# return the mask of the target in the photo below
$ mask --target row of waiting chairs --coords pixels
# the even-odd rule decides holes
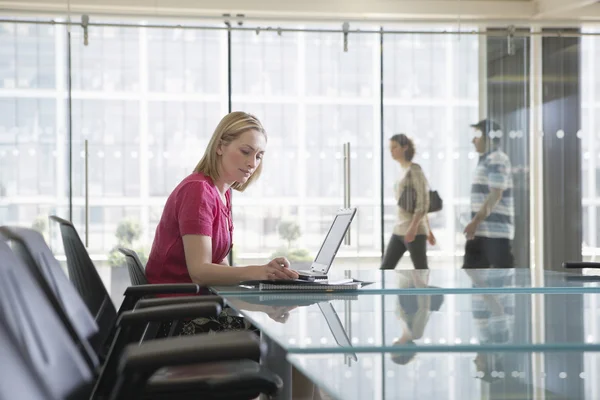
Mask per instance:
[[[217,316],[224,304],[218,296],[184,296],[164,298],[154,297],[159,294],[197,294],[202,289],[196,284],[147,285],[141,264],[137,265],[141,273],[125,292],[123,302],[119,310],[115,308],[78,234],[70,222],[56,217],[51,217],[60,227],[67,260],[68,277],[64,272],[40,234],[34,230],[17,227],[0,227],[0,364],[0,400],[18,398],[53,400],[78,399],[252,399],[262,393],[268,396],[276,395],[283,385],[279,377],[259,365],[262,349],[255,333],[233,332],[182,337],[162,337],[160,326],[191,318]],[[123,248],[129,262],[135,262],[136,254]]]

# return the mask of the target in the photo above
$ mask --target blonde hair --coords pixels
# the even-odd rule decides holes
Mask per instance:
[[[221,119],[213,134],[202,158],[195,168],[193,172],[201,173],[215,181],[219,177],[218,168],[220,159],[217,154],[217,149],[219,145],[227,145],[238,138],[245,132],[251,130],[255,130],[263,134],[266,141],[267,135],[260,121],[253,115],[240,111],[236,111],[228,114]],[[259,165],[246,182],[242,184],[235,182],[230,188],[243,192],[252,182],[258,179],[262,171],[263,163],[262,160]]]

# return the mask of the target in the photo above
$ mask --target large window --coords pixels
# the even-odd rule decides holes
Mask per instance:
[[[48,237],[47,216],[65,205],[64,164],[66,159],[65,128],[64,76],[66,61],[64,47],[57,44],[65,40],[64,29],[46,25],[2,23],[0,27],[0,225],[34,226]]]
[[[234,198],[235,241],[234,254],[238,263],[267,259],[274,254],[285,254],[294,261],[311,261],[316,254],[337,209],[343,206],[343,143],[351,143],[351,177],[352,205],[360,207],[351,231],[352,244],[340,248],[338,264],[377,266],[381,256],[379,237],[379,127],[379,48],[377,35],[360,35],[353,38],[346,53],[343,49],[343,37],[338,34],[303,32],[299,33],[251,32],[232,32],[232,102],[234,110],[244,110],[255,114],[262,120],[268,133],[268,144],[263,175],[256,185]]]
[[[277,252],[294,253],[297,260],[310,260],[317,251],[335,210],[343,205],[343,143],[351,143],[351,204],[360,208],[351,229],[352,246],[342,246],[337,264],[377,267],[396,220],[396,207],[392,189],[401,171],[389,156],[388,137],[401,131],[414,138],[417,149],[416,161],[422,165],[431,185],[444,198],[444,210],[429,217],[439,243],[428,249],[432,267],[453,268],[461,266],[465,239],[462,231],[470,218],[470,187],[478,156],[470,143],[473,133],[469,125],[486,116],[502,120],[503,147],[512,161],[516,211],[520,214],[519,243],[528,243],[529,175],[529,38],[515,40],[514,52],[508,55],[506,38],[477,35],[406,33],[385,34],[380,48],[379,27],[361,26],[374,32],[349,35],[346,52],[342,33],[256,31],[231,31],[231,49],[224,30],[135,27],[95,27],[89,31],[89,45],[84,45],[81,27],[71,27],[71,70],[67,64],[68,44],[66,27],[28,23],[4,23],[0,27],[0,223],[47,227],[42,221],[49,214],[72,215],[77,228],[84,234],[84,140],[89,142],[89,249],[97,261],[104,264],[119,241],[117,231],[121,225],[136,233],[133,247],[147,254],[166,198],[198,162],[219,119],[227,113],[229,99],[234,110],[245,110],[258,115],[270,135],[263,177],[246,192],[234,194],[235,261],[241,263],[265,260]],[[598,246],[598,155],[595,116],[597,109],[595,69],[598,43],[594,37],[582,38],[582,103],[583,255],[595,259]],[[340,28],[323,25],[281,25],[296,28]],[[517,250],[521,266],[527,266],[528,252]],[[72,103],[67,102],[67,76],[72,80]],[[381,66],[383,70],[383,114],[381,108]],[[68,121],[72,120],[72,142],[68,142]],[[73,195],[73,210],[68,209],[69,188]],[[411,267],[407,256],[400,267]],[[73,159],[69,176],[69,154]]]
[[[227,111],[227,80],[225,32],[209,30],[185,31],[176,29],[104,27],[90,31],[89,44],[84,46],[82,31],[72,32],[73,84],[72,116],[73,120],[73,219],[81,235],[85,231],[84,218],[85,174],[84,141],[88,139],[89,241],[89,251],[102,263],[116,264],[120,262],[115,251],[116,246],[133,247],[144,259],[148,254],[166,198],[179,182],[192,171],[199,160],[218,121]]]
[[[449,268],[460,266],[461,256],[465,241],[462,231],[470,216],[470,185],[477,157],[472,145],[469,125],[477,122],[479,114],[479,41],[477,36],[464,36],[459,39],[455,35],[423,34],[397,34],[384,36],[384,169],[385,239],[387,244],[396,222],[396,203],[393,191],[394,182],[401,178],[401,167],[389,156],[388,139],[396,133],[403,133],[413,139],[416,149],[415,162],[421,165],[432,189],[437,190],[444,199],[444,210],[429,215],[430,225],[437,238],[437,245],[429,248],[429,263],[432,268]],[[407,268],[412,267],[409,256],[404,258],[400,265]]]

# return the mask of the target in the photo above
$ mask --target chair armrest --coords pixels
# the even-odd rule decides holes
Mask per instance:
[[[221,311],[221,306],[216,303],[200,302],[202,303],[192,303],[160,306],[151,308],[145,308],[140,310],[123,312],[118,319],[116,325],[118,327],[124,327],[142,323],[176,320],[189,318],[208,317],[216,317]]]
[[[129,286],[124,293],[125,296],[131,295],[134,296],[143,296],[161,294],[198,294],[200,291],[200,286],[193,283],[182,283],[180,284],[153,284]]]
[[[127,345],[134,343],[139,343],[150,322],[164,322],[188,318],[205,317],[215,317],[220,313],[221,309],[220,305],[216,303],[201,302],[203,303],[195,303],[172,305],[167,305],[150,308],[144,308],[140,310],[123,312],[118,319],[115,328],[115,332],[106,361],[96,384],[96,391],[100,397],[105,396],[119,378],[118,370],[122,354]],[[133,393],[130,397],[125,397],[122,399],[134,399]],[[136,390],[140,390],[138,386]]]
[[[596,262],[583,262],[571,261],[569,262],[564,262],[563,264],[563,268],[568,269],[572,269],[591,268],[600,268],[600,263]]]
[[[123,372],[128,371],[154,371],[162,367],[220,361],[227,361],[247,359],[260,359],[264,349],[261,345],[257,335],[251,332],[245,331],[241,332],[224,332],[213,335],[197,335],[165,339],[159,339],[145,343],[141,346],[135,345],[127,346],[122,357],[119,370]]]
[[[145,343],[139,346],[133,344],[126,347],[120,360],[116,381],[112,388],[111,400],[125,400],[141,398],[140,390],[157,370],[164,367],[197,364],[209,362],[241,360],[250,359],[259,360],[264,348],[260,343],[257,336],[250,332],[224,332],[213,335],[197,335],[157,340]]]
[[[132,310],[140,299],[149,296],[153,296],[165,294],[186,294],[195,295],[200,293],[201,288],[199,285],[192,283],[184,283],[182,284],[153,284],[129,286],[124,293],[124,299],[119,310],[119,314],[123,312]]]
[[[160,298],[142,299],[137,302],[134,308],[136,310],[161,306],[182,304],[201,303],[216,303],[223,307],[224,305],[224,299],[218,296],[208,295],[203,296],[189,296],[169,298]]]

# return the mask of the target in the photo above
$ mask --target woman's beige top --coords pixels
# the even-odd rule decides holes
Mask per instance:
[[[415,163],[411,163],[409,168],[403,169],[405,175],[394,185],[396,204],[406,186],[412,186],[416,192],[416,198],[415,213],[423,213],[424,215],[418,226],[417,234],[428,235],[426,219],[427,210],[429,209],[429,190],[427,181],[420,166]],[[404,236],[407,232],[413,218],[413,213],[410,213],[397,205],[397,221],[393,232],[395,235]]]

